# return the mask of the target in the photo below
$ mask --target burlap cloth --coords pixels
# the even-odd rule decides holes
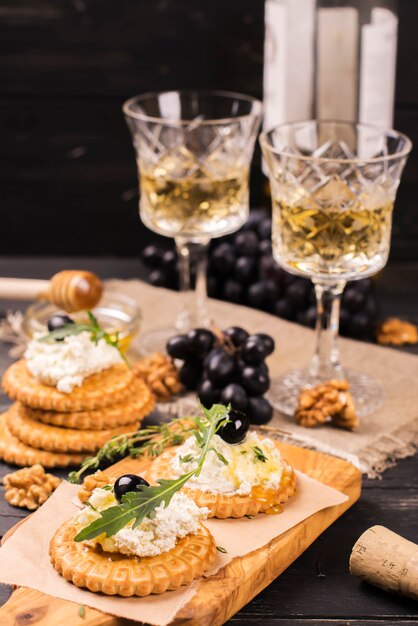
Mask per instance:
[[[362,419],[359,429],[352,433],[327,426],[311,429],[299,427],[289,418],[276,413],[269,424],[290,434],[281,437],[288,441],[347,459],[353,463],[370,477],[377,477],[398,459],[413,455],[418,447],[418,356],[410,355],[392,349],[341,338],[340,345],[342,362],[345,366],[362,371],[381,381],[385,391],[384,404],[378,411]],[[268,361],[271,379],[292,368],[307,365],[314,348],[314,334],[311,330],[256,310],[215,300],[210,300],[210,311],[212,320],[222,328],[232,325],[239,325],[251,332],[265,332],[273,336],[276,342],[276,350]],[[175,292],[150,286],[137,280],[125,281],[113,280],[107,282],[107,287],[131,296],[139,303],[143,314],[142,331],[172,325],[180,306],[181,295]],[[137,350],[140,340],[139,334],[132,347]]]

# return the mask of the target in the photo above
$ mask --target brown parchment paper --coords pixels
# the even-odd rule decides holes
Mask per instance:
[[[363,372],[380,381],[384,390],[384,403],[377,411],[361,419],[360,427],[352,432],[326,426],[315,428],[304,428],[295,424],[293,420],[276,412],[270,425],[288,432],[288,442],[338,456],[351,462],[370,477],[377,477],[388,467],[394,465],[396,459],[413,455],[418,447],[418,356],[367,343],[341,338],[339,342],[343,366]],[[240,325],[252,333],[265,332],[272,335],[276,342],[276,350],[268,360],[271,380],[294,368],[307,366],[313,353],[315,337],[312,330],[254,309],[216,300],[209,300],[210,317],[221,329],[231,325]],[[176,292],[150,286],[138,280],[123,281],[113,280],[107,282],[107,288],[122,292],[134,298],[141,308],[143,316],[142,328],[144,332],[153,328],[173,326],[176,315],[180,308],[183,296]],[[140,334],[132,346],[138,351],[140,344]]]
[[[200,583],[196,581],[191,586],[143,598],[125,598],[105,596],[80,589],[63,579],[51,565],[48,553],[50,540],[56,529],[76,512],[77,508],[73,501],[80,487],[63,482],[44,505],[21,525],[0,549],[0,582],[32,588],[56,597],[93,608],[120,617],[158,626],[164,626],[172,621],[177,613],[195,594]],[[252,519],[234,520],[209,520],[205,522],[219,545],[227,550],[226,554],[218,553],[216,562],[209,574],[213,574],[235,557],[254,551],[314,513],[327,507],[340,504],[347,500],[347,496],[297,471],[297,495],[284,506],[283,513],[271,516],[259,515]]]

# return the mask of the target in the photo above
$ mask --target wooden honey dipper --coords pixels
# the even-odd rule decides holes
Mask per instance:
[[[0,298],[7,299],[21,300],[44,299],[50,301],[60,308],[70,313],[94,308],[100,300],[103,290],[103,286],[97,275],[88,271],[78,270],[65,270],[56,274],[49,280],[10,278],[0,278]]]

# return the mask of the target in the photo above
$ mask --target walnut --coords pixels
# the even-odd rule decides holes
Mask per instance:
[[[44,468],[39,463],[30,467],[26,467],[4,476],[3,483],[5,486],[5,498],[8,503],[13,506],[35,510],[46,501],[51,494],[57,487],[61,481],[59,478],[45,472]]]
[[[349,383],[345,380],[331,380],[311,388],[303,390],[300,395],[297,409],[295,413],[295,419],[301,426],[308,427],[312,427],[330,422],[339,427],[349,429],[355,429],[359,424],[359,419],[355,411],[354,402],[349,390]]]
[[[114,479],[104,472],[100,471],[96,471],[95,473],[85,478],[78,492],[78,497],[81,502],[85,503],[90,497],[94,489],[103,487],[106,485],[114,483]]]
[[[377,342],[383,345],[396,345],[413,344],[418,343],[418,328],[415,324],[395,318],[389,318],[380,325],[377,332]]]
[[[173,396],[183,391],[183,387],[180,382],[179,377],[179,372],[177,368],[170,357],[161,353],[155,352],[151,356],[140,359],[134,366],[134,373],[145,381],[155,396],[157,400],[167,400]]]

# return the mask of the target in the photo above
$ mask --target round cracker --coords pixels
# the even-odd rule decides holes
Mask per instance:
[[[70,412],[97,409],[122,401],[129,396],[131,383],[134,377],[132,371],[124,364],[118,364],[86,378],[81,387],[75,387],[72,392],[68,394],[60,392],[57,388],[40,383],[32,376],[27,367],[26,361],[23,359],[11,365],[6,371],[3,377],[2,384],[5,391],[9,397],[31,407],[62,412]]]
[[[56,452],[86,452],[93,453],[103,446],[112,437],[137,430],[140,422],[102,431],[69,429],[42,424],[29,418],[25,414],[23,405],[16,403],[9,410],[6,417],[7,425],[11,433],[26,445],[42,450]]]
[[[34,420],[55,426],[84,430],[100,430],[119,427],[139,421],[145,417],[153,410],[155,402],[152,393],[144,382],[138,379],[134,378],[130,386],[131,393],[126,399],[121,402],[103,408],[90,411],[80,411],[71,413],[47,411],[24,406],[25,415]]]
[[[249,515],[254,515],[272,510],[296,494],[296,477],[293,468],[283,459],[283,471],[280,485],[275,489],[257,487],[257,497],[251,494],[247,495],[229,494],[216,494],[209,491],[203,491],[186,486],[181,489],[189,497],[200,507],[207,507],[210,511],[208,517],[225,518],[239,518]],[[146,479],[153,484],[157,484],[158,479],[164,479],[173,478],[173,472],[171,461],[176,452],[175,447],[167,450],[153,461],[151,465],[145,472]]]
[[[100,552],[82,542],[75,542],[74,538],[77,532],[72,520],[68,520],[57,530],[50,543],[50,555],[53,566],[64,578],[79,587],[86,588],[93,592],[100,592],[108,595],[135,596],[143,596],[162,593],[190,583],[212,565],[216,556],[216,544],[208,529],[201,524],[196,534],[190,534],[179,540],[173,549],[153,557],[138,557],[126,556],[118,553]]]
[[[40,464],[46,468],[75,466],[79,465],[88,455],[84,454],[66,453],[56,453],[38,450],[22,443],[9,432],[6,421],[7,412],[0,416],[0,458],[7,463],[13,464],[24,467],[36,464]]]

